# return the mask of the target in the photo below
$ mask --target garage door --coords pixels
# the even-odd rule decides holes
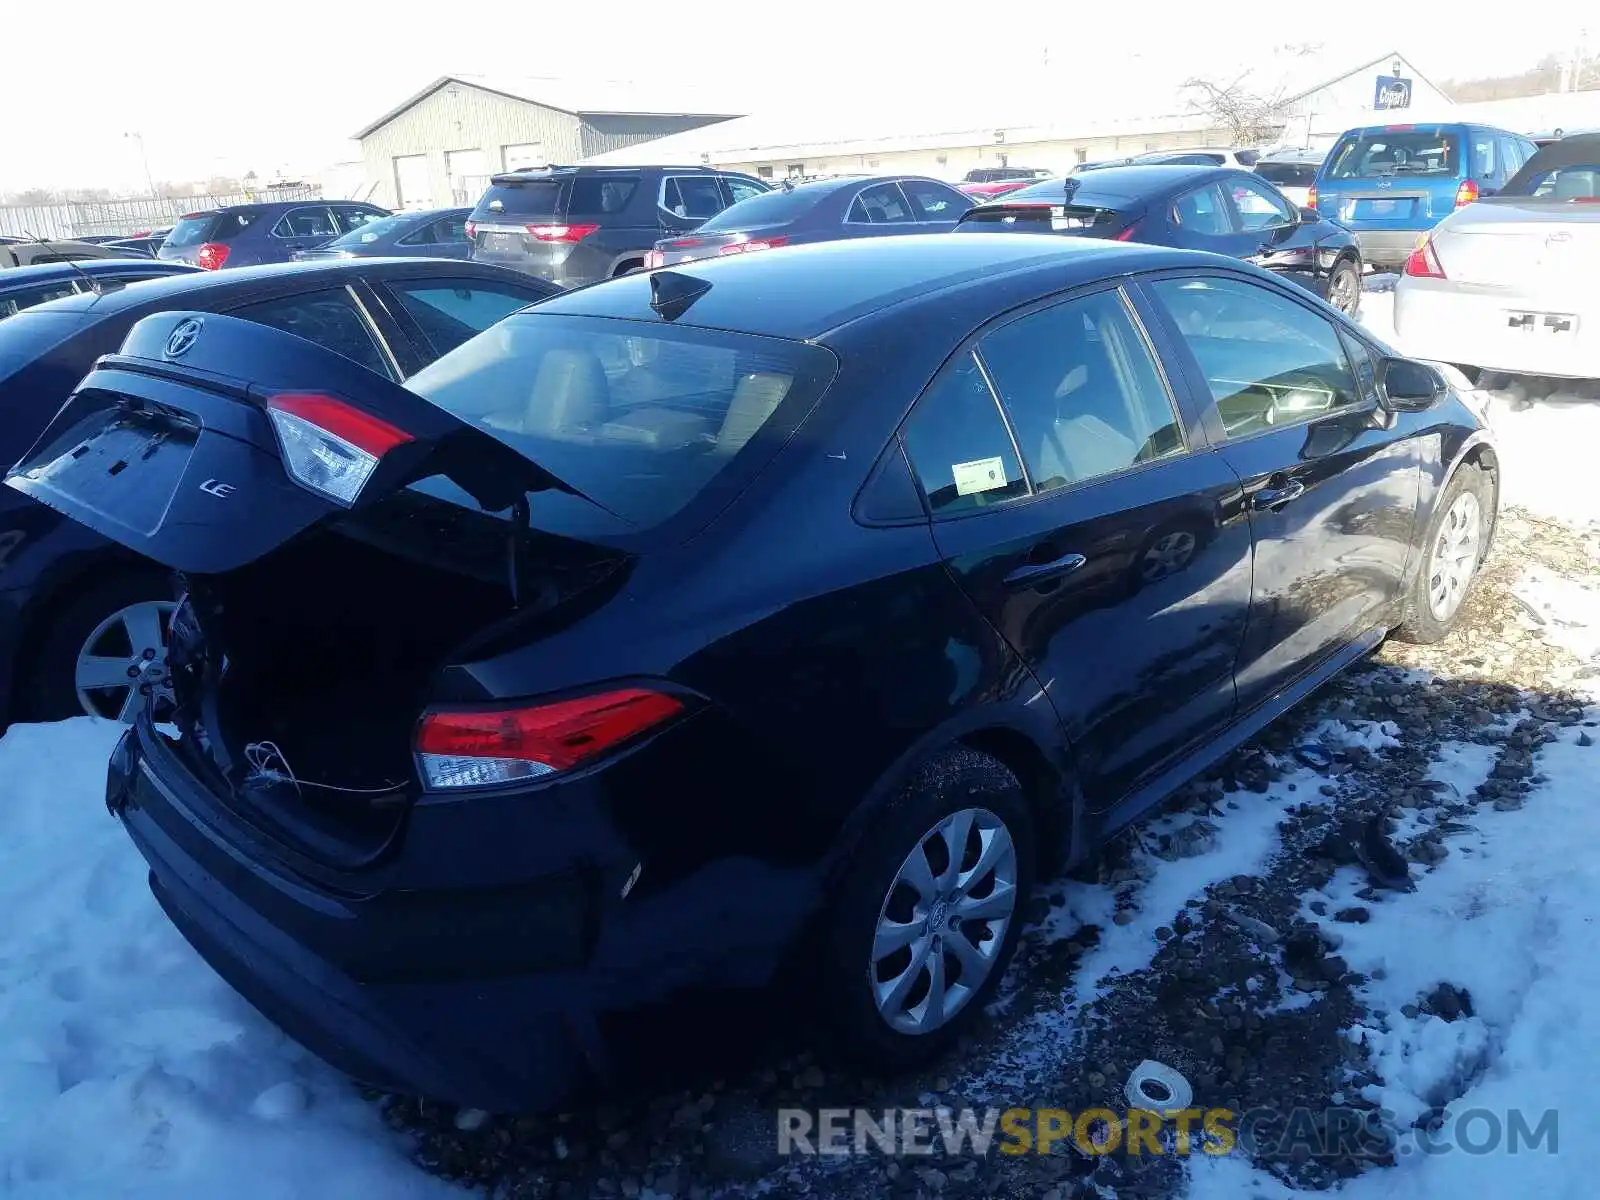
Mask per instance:
[[[431,192],[430,174],[426,155],[397,156],[393,158],[398,209],[424,209],[434,207]]]
[[[502,146],[503,170],[510,171],[542,167],[547,165],[542,143],[526,143]]]
[[[452,193],[452,202],[457,205],[473,205],[488,185],[489,166],[487,154],[481,149],[446,151],[446,167]]]

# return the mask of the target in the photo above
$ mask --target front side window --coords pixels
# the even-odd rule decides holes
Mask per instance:
[[[333,209],[337,223],[342,231],[348,233],[384,218],[385,214],[373,210],[346,206]]]
[[[303,338],[352,360],[379,374],[392,378],[393,373],[366,320],[347,290],[339,288],[267,300],[230,310],[230,315],[263,324]]]
[[[436,354],[443,355],[539,297],[475,281],[392,281],[388,286],[399,296],[402,306],[421,328]]]
[[[691,220],[706,219],[722,211],[725,205],[717,179],[713,176],[670,176],[664,181],[663,206],[676,217]]]
[[[903,429],[902,438],[908,458],[934,517],[960,515],[1030,494],[1004,418],[973,354],[968,353],[946,368],[917,403]]]
[[[1130,314],[1119,291],[1112,290],[1061,303],[1020,318],[984,337],[979,350],[1008,414],[1036,492],[1041,492],[1104,477],[1184,450],[1180,421],[1152,352]]]
[[[272,229],[273,236],[284,238],[332,238],[339,232],[328,210],[322,207],[293,209],[284,215]]]
[[[1236,439],[1313,419],[1359,402],[1359,388],[1334,325],[1313,311],[1272,290],[1244,280],[1216,277],[1162,279],[1148,286],[1170,316],[1201,369],[1229,440]]]
[[[852,203],[846,218],[852,222],[878,224],[893,223],[908,223],[914,220],[907,202],[898,184],[892,182],[874,185],[864,189]]]
[[[1232,228],[1226,199],[1219,185],[1211,184],[1190,192],[1179,198],[1173,206],[1172,218],[1175,225],[1191,233],[1213,236],[1222,236],[1232,233]]]
[[[1241,177],[1230,181],[1228,186],[1241,229],[1248,232],[1254,232],[1283,227],[1294,223],[1294,218],[1286,201],[1279,195],[1268,188],[1249,179]]]
[[[761,187],[749,180],[733,176],[723,176],[724,181],[734,204],[754,196],[766,194],[767,188]]]

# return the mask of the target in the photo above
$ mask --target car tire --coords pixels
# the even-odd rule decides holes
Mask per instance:
[[[1486,472],[1473,464],[1463,464],[1447,483],[1431,517],[1420,568],[1407,603],[1404,621],[1393,633],[1399,640],[1415,644],[1433,644],[1446,637],[1456,622],[1480,567],[1493,527],[1496,500],[1493,482]]]
[[[86,714],[78,693],[76,674],[80,654],[96,630],[104,630],[97,640],[107,647],[107,656],[122,652],[118,635],[107,625],[115,615],[149,605],[160,606],[169,614],[175,605],[170,576],[154,568],[95,578],[69,596],[52,599],[47,623],[31,631],[30,640],[36,648],[20,677],[13,706],[20,721],[48,721]],[[127,646],[128,663],[132,666],[136,648]],[[110,694],[95,692],[97,698],[109,702]],[[160,626],[163,635],[168,631],[165,619]]]
[[[847,866],[837,875],[835,895],[823,921],[818,987],[827,1048],[871,1069],[899,1073],[936,1059],[968,1028],[998,987],[1015,950],[1033,886],[1036,856],[1033,824],[1028,801],[1015,775],[995,758],[960,747],[927,762],[863,834]],[[936,956],[948,1015],[929,1008]],[[964,856],[950,873],[948,844],[965,831]],[[928,868],[921,892],[907,880],[918,875],[916,859]]]
[[[1359,314],[1362,292],[1362,275],[1357,262],[1347,256],[1337,262],[1328,280],[1327,297],[1329,303],[1347,316],[1353,319]]]

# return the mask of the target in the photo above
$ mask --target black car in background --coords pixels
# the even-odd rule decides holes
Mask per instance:
[[[295,252],[291,257],[297,262],[359,257],[422,257],[468,259],[472,251],[464,229],[472,208],[459,207],[403,212],[375,219],[317,248]]]
[[[187,213],[176,222],[158,250],[159,259],[186,262],[211,270],[291,261],[296,252],[312,249],[391,213],[387,210],[364,202],[307,200],[253,203]]]
[[[1364,267],[1356,237],[1340,223],[1292,203],[1277,188],[1251,171],[1206,165],[1140,165],[1114,166],[1034,185],[968,211],[957,228],[957,233],[1052,233],[1209,251],[1253,263],[1299,283],[1350,316],[1359,310]]]
[[[949,232],[974,202],[949,184],[921,176],[844,176],[776,189],[741,200],[699,226],[693,233],[657,242],[643,264],[649,269],[693,260],[820,241],[899,234]]]
[[[1430,367],[1396,358],[1348,319],[1269,273],[1213,255],[1079,238],[935,236],[844,240],[657,270],[569,292],[507,319],[401,385],[260,325],[167,313],[144,320],[87,380],[7,483],[184,574],[189,589],[173,623],[173,735],[142,714],[112,756],[105,795],[150,866],[153,891],[182,933],[235,988],[296,1037],[377,1088],[508,1112],[565,1102],[573,1086],[627,1065],[613,1038],[629,1016],[707,992],[760,989],[782,975],[810,1002],[829,1045],[889,1072],[926,1062],[953,1043],[994,993],[1026,919],[1034,879],[1078,858],[1378,645],[1391,629],[1425,642],[1447,633],[1495,528],[1497,464],[1491,434]]]
[[[702,167],[553,167],[496,175],[475,207],[467,227],[472,259],[521,270],[569,288],[643,268],[648,253],[660,239],[689,232],[736,202],[769,191],[769,185],[753,177]]]
[[[148,260],[113,258],[46,264],[16,268],[0,273],[0,321],[32,306],[81,293],[106,293],[141,280],[195,272],[199,269],[180,263],[165,263]]]
[[[24,310],[0,323],[0,458],[12,463],[25,452],[98,357],[114,350],[140,318],[175,308],[232,315],[298,335],[388,379],[405,378],[508,313],[553,293],[551,285],[494,267],[444,260],[355,260],[252,268],[216,274],[169,264],[175,275],[104,295],[80,294]],[[140,701],[139,686],[159,683],[173,598],[167,571],[12,491],[0,489],[0,721],[55,719],[83,711],[109,717],[130,716]]]

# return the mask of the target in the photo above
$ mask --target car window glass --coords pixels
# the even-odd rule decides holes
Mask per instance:
[[[1354,369],[1361,396],[1374,403],[1377,399],[1376,362],[1374,356],[1365,343],[1341,330],[1339,336]]]
[[[1226,211],[1225,200],[1219,186],[1212,184],[1188,193],[1178,199],[1173,206],[1172,221],[1181,228],[1193,233],[1218,236],[1231,233],[1231,223]]]
[[[640,180],[638,175],[578,175],[573,178],[567,199],[565,215],[569,218],[586,218],[609,215],[621,212],[627,208],[638,188]]]
[[[1241,177],[1230,181],[1228,186],[1239,218],[1240,228],[1249,233],[1293,224],[1293,217],[1287,203],[1279,196],[1251,180]]]
[[[384,214],[375,211],[344,206],[334,208],[334,213],[341,230],[347,232],[351,231],[383,218]]]
[[[934,516],[949,516],[968,512],[1028,494],[1028,487],[998,405],[972,354],[967,354],[945,369],[916,405],[901,434],[912,467]]]
[[[231,310],[230,315],[270,326],[313,342],[388,377],[394,376],[367,323],[348,292],[343,289],[321,291],[263,301]]]
[[[1600,199],[1600,163],[1594,164],[1575,164],[1552,169],[1538,174],[1527,181],[1527,194],[1537,197],[1589,200]]]
[[[681,176],[671,177],[666,181],[665,194],[667,209],[677,217],[691,220],[708,218],[715,215],[725,207],[720,188],[715,177],[708,176]]]
[[[729,190],[733,202],[736,203],[754,196],[765,194],[767,189],[761,187],[749,180],[728,176],[722,177]]]
[[[1496,138],[1486,133],[1476,133],[1471,138],[1471,175],[1476,178],[1492,178],[1496,172]]]
[[[338,232],[327,209],[317,207],[294,209],[284,215],[272,230],[274,236],[287,238],[306,237],[334,237]]]
[[[1150,350],[1117,291],[1107,291],[1040,310],[1000,328],[983,339],[979,352],[1008,414],[1036,492],[1109,475],[1184,449],[1178,416]]]
[[[887,223],[902,223],[914,221],[908,205],[897,184],[891,182],[874,185],[864,189],[852,203],[847,219],[855,222],[876,224]]]
[[[76,294],[76,288],[70,280],[59,283],[46,285],[11,292],[0,297],[0,318],[11,316],[24,309],[52,300]]]
[[[911,203],[920,221],[954,221],[972,206],[972,202],[953,189],[934,181],[920,180],[907,180],[902,182],[902,190]]]
[[[1410,130],[1367,130],[1346,134],[1331,152],[1323,169],[1328,181],[1403,175],[1455,175],[1460,159],[1458,136],[1435,128]]]
[[[1150,286],[1170,315],[1202,370],[1228,438],[1235,439],[1312,418],[1356,402],[1358,393],[1355,379],[1333,324],[1309,309],[1269,289],[1241,280],[1210,277],[1160,280]]]
[[[442,355],[534,300],[530,295],[475,281],[428,281],[390,282],[407,313],[419,324],[436,354]]]

